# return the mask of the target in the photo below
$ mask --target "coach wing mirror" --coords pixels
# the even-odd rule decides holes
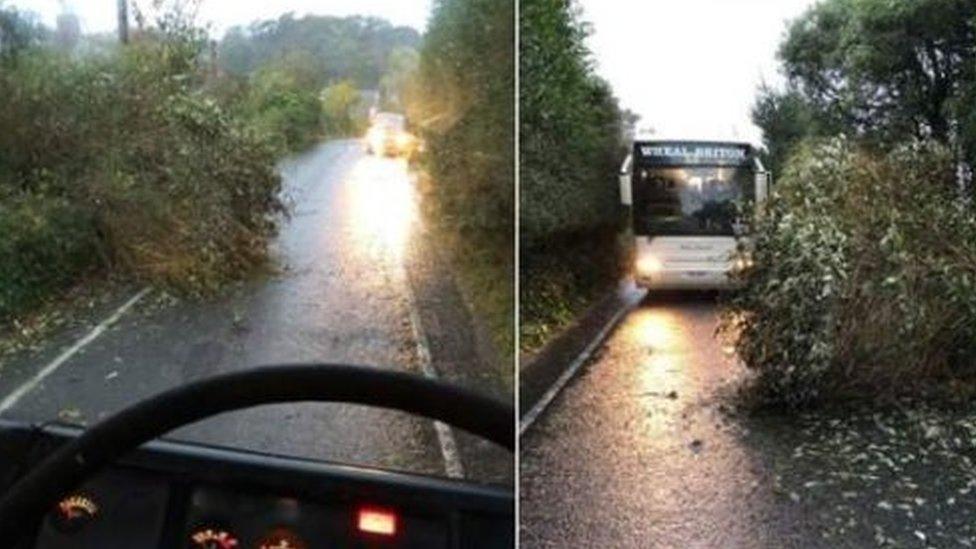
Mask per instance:
[[[631,175],[628,173],[622,173],[619,175],[620,197],[621,206],[632,206],[631,185]]]
[[[619,180],[619,192],[621,205],[626,206],[632,206],[632,180],[631,175],[632,155],[628,155],[621,167],[618,180]]]
[[[771,173],[766,171],[760,171],[756,173],[755,180],[755,192],[756,202],[761,204],[761,203],[765,202],[769,195],[771,180]]]

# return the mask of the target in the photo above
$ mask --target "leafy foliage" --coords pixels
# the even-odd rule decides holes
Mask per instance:
[[[475,297],[490,314],[496,340],[507,351],[512,344],[513,294],[511,264],[513,254],[514,182],[514,2],[510,0],[437,0],[435,4],[421,52],[417,78],[418,90],[408,101],[407,115],[426,142],[422,160],[432,183],[425,188],[424,203],[432,220],[458,239],[455,249],[466,269]]]
[[[755,267],[745,273],[745,288],[732,296],[723,328],[736,337],[739,355],[757,374],[758,394],[764,401],[797,405],[828,395],[855,394],[859,389],[873,395],[911,391],[925,381],[972,378],[976,343],[976,216],[951,191],[955,171],[951,153],[938,146],[900,147],[882,156],[854,146],[842,139],[824,143],[804,145],[790,163],[767,210],[758,214],[753,253]]]
[[[45,199],[27,198],[19,202],[0,201],[0,241],[0,318],[31,305],[42,299],[50,292],[71,283],[78,275],[90,266],[98,251],[98,243],[94,224],[88,212],[64,199]]]
[[[107,269],[190,293],[209,292],[224,281],[241,277],[264,261],[266,240],[275,229],[280,181],[274,169],[275,151],[268,138],[222,102],[206,87],[207,72],[200,66],[202,33],[175,20],[165,20],[152,32],[146,32],[131,46],[100,56],[77,58],[42,50],[23,54],[0,70],[0,94],[6,101],[0,116],[0,152],[0,217],[4,236],[0,252],[0,318],[12,316],[91,269]]]
[[[590,230],[615,224],[618,204],[615,175],[623,158],[621,115],[608,85],[594,75],[584,42],[586,30],[577,19],[572,5],[559,0],[530,0],[521,5],[520,108],[521,177],[520,186],[521,233],[523,242],[530,245],[555,233]]]
[[[295,53],[276,64],[264,66],[250,76],[246,94],[240,107],[240,113],[263,133],[271,137],[280,152],[303,151],[323,135],[323,115],[319,97],[319,89],[316,77],[303,62],[305,55]]]
[[[514,178],[512,157],[514,144],[514,56],[510,44],[514,42],[513,2],[490,2],[486,0],[442,0],[436,3],[422,51],[419,79],[423,90],[411,109],[411,119],[418,123],[430,147],[424,161],[437,183],[434,200],[460,230],[481,236],[510,240],[512,233]]]
[[[798,103],[792,99],[799,97],[823,124],[846,135],[867,140],[888,147],[913,139],[930,139],[954,147],[971,133],[972,103],[964,100],[967,89],[971,89],[976,65],[976,4],[968,0],[826,0],[817,4],[792,23],[779,52],[787,76],[793,87],[780,104],[785,110],[780,117],[788,120]],[[788,142],[792,129],[780,136],[773,124],[763,124],[763,117],[757,116],[758,122],[773,140]]]
[[[420,54],[416,49],[400,47],[392,51],[389,58],[387,72],[380,81],[381,105],[382,110],[387,111],[403,112],[416,100],[419,86],[417,79],[420,61]]]
[[[619,274],[619,263],[614,253],[619,214],[616,174],[624,157],[623,137],[626,130],[622,115],[607,83],[595,76],[584,42],[586,31],[573,4],[558,0],[525,0],[520,6],[520,211],[521,329],[527,346],[544,338],[533,334],[549,334],[551,324],[561,324],[579,310],[595,292],[614,282]]]
[[[365,130],[367,120],[364,114],[367,110],[362,108],[362,100],[359,90],[355,88],[351,81],[346,80],[332,85],[323,90],[321,96],[321,108],[323,112],[325,125],[331,135],[348,136],[362,135]]]
[[[976,63],[972,66],[967,86],[958,105],[960,116],[960,144],[964,158],[966,159],[970,167],[976,166]],[[974,19],[973,25],[976,26],[976,19]]]
[[[764,131],[769,164],[781,175],[773,205],[759,221],[756,243],[757,267],[747,275],[747,287],[734,297],[725,328],[737,336],[742,359],[759,373],[757,386],[764,400],[793,404],[865,390],[870,395],[898,393],[932,380],[960,380],[972,376],[968,370],[976,354],[976,292],[974,274],[976,224],[970,202],[959,199],[957,166],[976,162],[976,102],[976,4],[965,0],[824,0],[792,23],[779,52],[789,83],[784,91],[763,90],[753,110],[753,118]]]
[[[545,248],[537,246],[520,252],[520,265],[521,279],[519,313],[520,345],[523,352],[536,350],[544,345],[564,327],[572,323],[589,306],[602,296],[609,286],[617,282],[622,271],[625,257],[623,239],[613,227],[604,230],[554,235]]]
[[[219,47],[220,63],[230,76],[249,80],[240,115],[252,119],[256,125],[274,138],[279,150],[290,152],[304,149],[323,136],[342,137],[360,135],[365,128],[368,108],[363,102],[359,87],[377,88],[381,82],[400,70],[396,64],[405,51],[417,54],[410,47],[417,44],[419,37],[415,30],[393,26],[381,19],[358,17],[345,18],[310,16],[297,19],[290,13],[276,20],[257,22],[244,29],[237,26],[228,31]]]
[[[760,91],[752,110],[752,117],[755,124],[763,130],[763,165],[775,174],[782,174],[792,152],[806,139],[813,136],[821,137],[829,134],[825,121],[820,119],[815,109],[797,89],[791,88],[784,91],[778,91],[764,86]]]
[[[29,12],[24,12],[14,7],[4,6],[0,1],[0,56],[9,60],[25,49],[38,45],[49,33],[38,21],[35,15]]]

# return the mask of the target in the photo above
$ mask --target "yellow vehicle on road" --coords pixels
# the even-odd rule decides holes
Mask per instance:
[[[416,152],[418,145],[418,139],[407,131],[405,118],[402,114],[383,112],[379,112],[372,117],[371,126],[365,137],[365,146],[368,153],[382,156],[401,157],[409,157]]]

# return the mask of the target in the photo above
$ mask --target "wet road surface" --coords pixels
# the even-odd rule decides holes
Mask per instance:
[[[522,439],[520,471],[521,547],[722,547],[971,547],[976,479],[970,456],[976,455],[976,416],[930,411],[806,413],[797,416],[742,414],[730,407],[734,389],[745,375],[731,351],[716,339],[717,311],[713,298],[698,296],[674,296],[644,303],[629,314],[597,354]]]
[[[415,219],[413,187],[403,160],[366,156],[358,141],[330,141],[281,165],[285,194],[292,207],[292,218],[284,224],[274,247],[277,272],[240,285],[223,297],[203,303],[173,302],[156,291],[138,304],[112,328],[76,354],[3,414],[7,417],[32,421],[59,420],[87,425],[142,398],[195,379],[263,364],[316,361],[358,364],[400,369],[421,374],[410,319],[403,259]],[[173,433],[170,437],[282,454],[383,467],[443,476],[446,464],[432,422],[400,413],[357,406],[307,403],[269,406],[215,417]],[[5,363],[0,381],[0,394],[5,396],[61,351],[64,338]]]

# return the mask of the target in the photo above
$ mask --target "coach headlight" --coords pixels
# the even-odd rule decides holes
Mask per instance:
[[[396,145],[399,150],[406,150],[411,145],[412,139],[410,135],[406,133],[400,132],[396,137]]]
[[[663,267],[660,261],[656,258],[652,256],[645,256],[638,259],[637,264],[637,272],[640,277],[648,277],[659,274]]]
[[[382,151],[385,145],[386,136],[384,130],[380,128],[371,128],[366,135],[366,139],[370,147],[375,151]]]
[[[754,262],[751,257],[745,256],[747,257],[736,257],[733,261],[732,270],[735,272],[742,272],[746,271],[750,269],[754,266]]]

